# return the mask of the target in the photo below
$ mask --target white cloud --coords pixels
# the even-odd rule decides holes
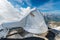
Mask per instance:
[[[18,17],[19,13],[19,11],[15,8],[14,8],[12,4],[11,6],[11,3],[6,0],[0,0],[0,15],[1,15],[5,18],[13,18]],[[18,14],[17,15],[17,13],[18,13]],[[13,17],[13,15],[14,15],[14,16]]]
[[[30,0],[23,0],[30,6],[32,6],[30,2]]]
[[[51,0],[49,2],[45,3],[45,4],[40,6],[38,9],[43,10],[52,10],[53,8],[53,4]]]
[[[48,1],[50,2],[45,3],[45,4],[40,6],[38,9],[43,10],[56,10],[56,8],[53,8],[60,4],[60,2],[53,2],[53,0]]]
[[[35,10],[35,8],[30,9],[32,8],[29,7],[25,8],[20,7],[22,8],[20,8],[21,12],[20,13],[24,15],[28,14],[29,13],[33,10]]]
[[[14,0],[21,3],[23,3],[23,0]]]
[[[18,17],[22,14],[26,15],[24,14],[28,13],[34,9],[29,8],[31,7],[23,8],[21,6],[20,11],[18,9],[14,8],[12,4],[6,0],[0,0],[0,5],[1,3],[0,8],[0,15],[1,15],[5,18],[14,18]]]
[[[43,12],[41,13],[50,14],[60,14],[60,10],[57,10],[53,7],[56,7],[54,6],[60,4],[60,2],[53,2],[53,0],[50,0],[49,2],[43,5],[38,8],[39,9]]]
[[[25,0],[14,0],[17,2],[21,3],[23,6],[24,2],[23,1]]]

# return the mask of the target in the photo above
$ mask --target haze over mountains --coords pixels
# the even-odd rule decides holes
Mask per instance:
[[[47,13],[43,14],[46,21],[55,21],[59,22],[60,20],[60,14],[56,13]]]

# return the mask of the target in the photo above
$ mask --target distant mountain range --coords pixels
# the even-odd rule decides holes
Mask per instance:
[[[44,17],[46,22],[53,21],[59,22],[60,20],[60,15],[58,14],[45,14]]]

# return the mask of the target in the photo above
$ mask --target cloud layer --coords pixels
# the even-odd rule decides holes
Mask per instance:
[[[23,7],[29,7],[27,6],[31,7],[35,7],[42,11],[43,12],[48,12],[48,13],[53,11],[53,14],[54,12],[57,13],[57,9],[60,14],[59,9],[60,11],[60,0],[12,0],[14,1],[10,0],[9,0],[14,6],[18,8]]]

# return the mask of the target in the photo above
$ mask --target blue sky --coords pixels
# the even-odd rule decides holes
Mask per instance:
[[[11,2],[12,5],[14,5],[14,7],[19,7],[17,8],[24,7],[25,8],[29,6],[30,7],[32,8],[35,7],[41,10],[42,12],[47,13],[60,13],[60,0],[9,0],[7,1]]]

